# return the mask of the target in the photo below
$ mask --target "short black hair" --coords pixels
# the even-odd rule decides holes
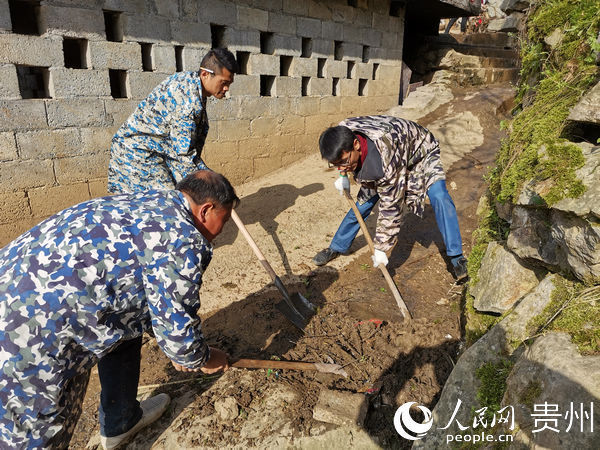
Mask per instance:
[[[220,74],[223,68],[225,68],[233,74],[237,73],[238,69],[238,65],[234,55],[230,51],[225,48],[213,48],[204,56],[201,62],[201,67],[212,70],[216,74]]]
[[[189,195],[196,204],[199,205],[208,202],[212,202],[221,207],[234,208],[238,206],[240,201],[236,194],[234,189],[225,176],[211,170],[201,170],[192,173],[187,176],[176,185],[176,189]]]
[[[355,138],[355,136],[351,129],[345,126],[335,126],[327,129],[322,133],[319,139],[319,147],[322,158],[331,163],[334,163],[340,160],[343,152],[352,151]]]

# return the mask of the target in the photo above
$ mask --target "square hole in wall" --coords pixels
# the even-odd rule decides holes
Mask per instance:
[[[280,76],[289,76],[290,74],[290,70],[293,59],[293,57],[291,56],[280,56]]]
[[[358,96],[364,96],[366,92],[367,81],[369,80],[365,79],[359,79],[358,88]]]
[[[301,46],[302,44],[301,53],[301,57],[306,58],[307,58],[311,57],[312,53],[312,39],[307,37],[302,37]]]
[[[335,78],[335,76],[332,80],[332,96],[338,96],[339,94],[339,78]]]
[[[334,59],[337,60],[342,60],[343,56],[343,42],[341,41],[334,41]]]
[[[260,53],[272,55],[274,52],[274,41],[272,32],[264,32],[260,31]]]
[[[238,66],[238,73],[244,75],[248,73],[248,64],[249,60],[250,52],[242,51],[237,51],[236,54],[236,59]]]
[[[353,61],[348,61],[347,64],[347,77],[348,79],[352,79],[354,77],[355,71],[355,62]]]
[[[390,4],[390,8],[389,13],[390,16],[399,17],[403,8],[405,1],[406,0],[402,0],[398,1],[392,0]]]
[[[324,69],[326,62],[326,58],[318,58],[317,63],[317,77],[320,78],[324,78]]]
[[[123,32],[122,17],[122,13],[117,11],[113,11],[103,10],[105,26],[106,38],[108,41],[119,42],[123,42]]]
[[[310,77],[302,77],[301,84],[301,96],[307,96],[308,94],[308,87],[310,79]]]
[[[379,65],[378,63],[374,63],[373,65],[372,78],[373,80],[377,79],[378,75]]]
[[[144,43],[140,42],[141,51],[142,59],[142,69],[147,72],[151,72],[155,70],[154,64],[153,45],[152,43]]]
[[[43,34],[41,29],[40,20],[40,1],[9,0],[9,10],[12,26],[12,33],[30,35],[39,35]]]
[[[175,55],[176,68],[176,72],[182,72],[183,70],[184,65],[183,54],[184,46],[179,45],[175,45],[174,47]]]
[[[226,28],[225,26],[211,23],[210,25],[211,33],[211,44],[212,48],[226,48],[225,38],[225,34]]]
[[[68,38],[64,36],[63,41],[64,67],[68,68],[79,69],[87,69],[88,67],[87,55],[88,51],[88,41],[85,39]]]
[[[116,99],[123,98],[128,98],[127,79],[127,71],[125,70],[109,69],[109,77],[111,92],[111,96]]]
[[[260,95],[263,96],[272,96],[273,86],[274,86],[275,76],[267,75],[260,75]]]
[[[23,99],[44,98],[51,98],[50,74],[47,67],[16,65],[17,76],[20,93]]]
[[[362,49],[362,62],[364,63],[368,63],[370,55],[370,47],[365,45],[364,45]]]

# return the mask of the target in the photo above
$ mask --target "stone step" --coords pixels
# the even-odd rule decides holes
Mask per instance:
[[[479,57],[478,59],[479,63],[482,68],[512,69],[517,68],[519,64],[519,60],[515,58],[509,59],[510,58],[490,57]]]
[[[477,33],[473,34],[461,34],[455,35],[441,34],[437,36],[428,36],[424,38],[425,45],[428,49],[445,48],[452,48],[460,53],[479,56],[515,59],[519,57],[518,45],[515,38],[507,33]]]
[[[482,33],[464,34],[450,35],[457,43],[470,45],[474,46],[495,47],[507,49],[513,49],[518,48],[518,43],[516,37],[508,33],[503,33],[500,32],[496,33]]]
[[[430,44],[429,49],[438,48],[444,48],[448,49],[451,48],[460,53],[477,56],[512,59],[519,59],[519,52],[515,49],[508,49],[496,47],[474,46],[466,44],[461,44],[457,43],[452,45],[448,44],[448,45],[440,43],[436,45]]]
[[[494,68],[460,68],[453,71],[455,73],[454,78],[459,85],[471,85],[492,84],[512,82],[517,82],[519,79],[519,69],[517,68],[508,69]]]

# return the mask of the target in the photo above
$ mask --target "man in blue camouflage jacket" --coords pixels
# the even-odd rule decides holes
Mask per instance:
[[[207,98],[213,96],[218,99],[223,98],[234,80],[234,75],[237,70],[237,63],[232,53],[221,47],[209,51],[203,58],[198,72],[179,72],[168,78],[155,88],[120,128],[112,139],[111,154],[108,171],[108,191],[112,193],[133,192],[148,189],[159,189],[172,188],[189,173],[207,168],[200,156],[209,128],[206,107]]]
[[[79,416],[91,369],[100,357],[104,360],[117,353],[112,372],[98,368],[103,386],[100,413],[102,444],[105,448],[116,448],[163,413],[169,401],[167,394],[160,394],[141,403],[135,399],[139,377],[139,350],[142,332],[152,330],[159,345],[177,370],[211,373],[227,368],[227,355],[220,350],[208,347],[203,337],[200,320],[196,313],[200,305],[199,294],[203,273],[212,258],[212,240],[219,234],[239,200],[226,177],[211,171],[200,171],[187,176],[175,190],[152,191],[94,199],[69,208],[47,219],[0,250],[0,448],[67,448]],[[106,381],[114,387],[104,392]]]
[[[357,206],[364,219],[368,216],[376,204],[380,201],[375,240],[375,251],[372,257],[374,266],[388,263],[387,255],[395,245],[400,229],[402,214],[407,210],[422,217],[426,194],[430,199],[455,277],[459,280],[467,275],[466,260],[462,253],[462,240],[455,206],[446,188],[444,171],[441,164],[439,143],[429,130],[412,121],[390,116],[363,116],[344,120],[338,126],[329,128],[321,134],[319,144],[322,157],[341,171],[334,185],[342,193],[350,188],[347,172],[352,172],[361,186],[358,196]],[[350,210],[340,225],[329,247],[319,252],[312,260],[317,265],[323,265],[339,255],[347,252],[358,232],[359,225],[354,212]]]

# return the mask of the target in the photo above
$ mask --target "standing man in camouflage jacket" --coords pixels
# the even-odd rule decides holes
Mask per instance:
[[[369,215],[376,203],[380,200],[373,259],[374,266],[388,263],[387,255],[396,243],[400,229],[402,212],[407,209],[419,216],[423,215],[425,196],[428,194],[456,279],[466,277],[466,259],[462,254],[462,243],[455,206],[446,188],[444,171],[441,164],[439,143],[428,130],[414,122],[389,116],[366,116],[348,119],[322,133],[319,141],[321,156],[341,171],[334,185],[342,193],[350,188],[347,172],[353,172],[356,180],[361,184],[357,205],[363,219]],[[323,265],[339,255],[348,251],[360,227],[351,209],[342,222],[329,247],[319,252],[312,261],[317,265]]]
[[[211,171],[200,171],[187,176],[175,190],[152,191],[94,199],[69,208],[49,218],[0,250],[0,440],[2,448],[67,448],[79,416],[91,369],[100,357],[106,364],[98,367],[102,388],[100,413],[101,441],[104,448],[116,448],[164,412],[169,402],[168,394],[160,394],[141,403],[136,400],[140,366],[139,348],[143,331],[153,330],[158,344],[177,370],[211,373],[227,368],[227,356],[223,351],[207,347],[197,314],[202,276],[212,257],[212,240],[219,234],[239,200],[226,177]]]
[[[145,189],[159,189],[172,188],[188,174],[195,171],[207,168],[201,158],[201,154],[209,128],[206,107],[207,98],[213,96],[218,99],[223,98],[234,80],[234,75],[237,70],[237,63],[232,53],[222,48],[216,48],[209,51],[203,58],[198,72],[180,72],[173,75],[156,87],[120,128],[113,138],[108,173],[108,191],[112,193],[134,192]]]

